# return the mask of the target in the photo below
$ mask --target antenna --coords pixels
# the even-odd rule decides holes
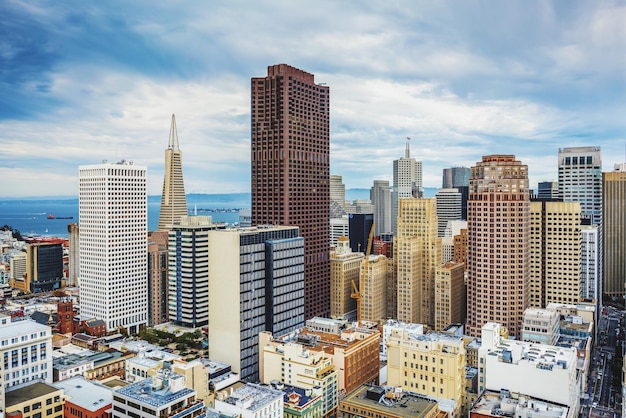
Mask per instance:
[[[168,149],[171,149],[177,151],[179,150],[179,145],[176,125],[175,114],[172,114],[171,123],[170,133],[169,138]]]

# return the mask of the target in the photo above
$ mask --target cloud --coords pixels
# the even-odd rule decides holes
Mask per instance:
[[[575,2],[566,4],[518,1],[493,4],[486,8],[484,2],[397,2],[271,1],[259,3],[241,1],[182,4],[173,1],[157,2],[56,3],[12,0],[0,4],[5,23],[0,30],[0,167],[4,167],[3,179],[12,185],[2,192],[32,195],[37,177],[48,180],[47,193],[77,194],[77,165],[126,158],[148,167],[150,194],[160,194],[170,115],[176,112],[187,192],[248,192],[250,179],[249,149],[250,77],[264,76],[267,65],[285,62],[315,74],[316,81],[331,86],[331,172],[342,175],[347,187],[370,187],[374,178],[390,178],[392,161],[404,155],[405,137],[411,137],[412,155],[424,162],[424,186],[439,187],[442,168],[459,165],[471,166],[487,153],[512,153],[529,165],[531,184],[555,177],[558,147],[601,144],[606,168],[622,161],[626,106],[626,8],[621,2]]]

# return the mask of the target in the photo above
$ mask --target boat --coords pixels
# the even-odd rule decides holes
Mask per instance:
[[[50,213],[49,215],[48,213],[47,219],[73,219],[73,216],[63,217],[56,217],[54,214]]]

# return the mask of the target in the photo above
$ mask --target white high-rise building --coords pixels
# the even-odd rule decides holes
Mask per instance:
[[[397,222],[399,203],[400,199],[415,197],[420,197],[422,190],[422,162],[410,157],[410,153],[409,142],[407,141],[405,153],[405,157],[393,161],[393,180],[392,203],[392,232],[397,233]]]
[[[391,188],[388,180],[374,180],[373,186],[370,190],[370,199],[374,207],[374,212],[375,235],[379,236],[383,233],[388,233],[392,232],[392,195]]]
[[[599,260],[599,247],[598,225],[583,225],[581,228],[581,297],[587,299],[593,299],[600,300]]]
[[[104,162],[100,164],[79,166],[80,286],[81,314],[82,319],[97,318],[105,321],[107,332],[123,327],[130,333],[137,333],[140,327],[148,324],[147,217],[147,169],[143,166],[137,166],[126,160],[116,163]]]
[[[589,147],[560,148],[558,154],[558,186],[559,196],[565,202],[580,202],[583,216],[591,219],[591,224],[602,225],[602,170],[601,149],[598,145]]]
[[[460,192],[455,188],[443,188],[438,191],[436,195],[438,226],[438,237],[444,237],[447,225],[449,221],[460,221],[462,218],[462,197]]]

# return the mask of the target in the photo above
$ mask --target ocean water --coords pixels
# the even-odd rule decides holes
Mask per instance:
[[[35,234],[45,236],[68,237],[67,225],[71,223],[78,223],[79,216],[78,199],[24,199],[0,200],[0,227],[7,225],[18,230],[23,234]],[[214,222],[226,222],[231,224],[239,221],[239,208],[250,208],[249,194],[233,194],[231,195],[188,195],[188,206],[191,215],[196,209],[198,215],[206,215],[211,216]],[[148,230],[157,230],[160,207],[160,197],[151,195],[148,199]],[[47,216],[52,213],[57,219],[48,219]],[[61,217],[70,217],[73,219],[58,219]]]

